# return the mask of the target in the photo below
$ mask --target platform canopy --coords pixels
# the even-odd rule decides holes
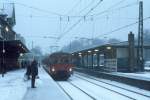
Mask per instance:
[[[19,40],[10,40],[8,41],[0,41],[0,54],[6,53],[4,54],[8,55],[12,55],[13,56],[14,55],[15,57],[16,54],[25,53],[29,52],[28,48]]]

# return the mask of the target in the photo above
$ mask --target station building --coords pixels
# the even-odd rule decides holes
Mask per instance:
[[[29,51],[25,45],[21,40],[17,39],[16,38],[17,34],[16,33],[13,29],[13,26],[16,24],[15,19],[15,11],[14,11],[15,9],[13,8],[13,12],[11,17],[8,17],[7,14],[5,14],[1,13],[0,16],[0,73],[4,67],[6,69],[4,70],[9,70],[20,67],[18,63],[18,57],[22,55],[23,55],[23,53],[29,52]]]
[[[71,54],[76,58],[74,61],[74,62],[76,65],[76,67],[88,68],[91,69],[103,71],[108,72],[129,72],[138,71],[137,60],[137,42],[133,42],[133,49],[134,50],[130,49],[130,40],[128,41],[117,43],[107,44],[98,46],[93,48],[91,48],[84,50],[78,51]],[[150,43],[144,43],[144,49],[143,47],[144,53],[143,52],[144,57],[144,61],[150,61]]]

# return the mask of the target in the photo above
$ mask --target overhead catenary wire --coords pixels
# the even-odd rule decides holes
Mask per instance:
[[[120,10],[126,8],[136,5],[138,5],[138,3],[136,2],[129,4],[113,9],[111,8],[113,7],[110,7],[107,9],[101,12],[89,15],[90,16],[98,16],[109,12],[114,11]]]
[[[113,30],[109,32],[107,32],[103,34],[101,34],[95,37],[103,37],[107,35],[113,34],[113,33],[121,30],[129,27],[135,25],[139,23],[137,20],[136,22],[132,23],[126,25]],[[143,19],[143,21],[145,21],[149,19],[150,19],[150,16]]]
[[[139,23],[137,20],[136,22],[123,26],[113,30],[109,32],[107,32],[103,34],[97,36],[97,37],[101,37],[107,35],[109,35],[113,33],[121,30],[129,27],[135,25]],[[150,16],[143,19],[143,21],[145,21],[149,19],[150,19]]]
[[[78,24],[81,22],[82,18],[78,20],[77,23],[73,24],[72,27],[69,28],[65,33],[64,31],[64,34],[68,33],[71,29],[72,31],[72,28],[73,28]],[[113,9],[110,9],[116,5],[118,5],[125,1],[126,0],[120,0],[122,1],[118,2],[112,6],[107,9],[107,10],[102,13],[104,13],[108,12],[108,11]],[[132,6],[136,4],[137,6],[137,2],[135,3],[130,4],[114,9],[116,10],[120,9],[118,10]],[[62,35],[58,37],[60,38],[64,35],[62,34]],[[88,15],[87,15],[83,17],[85,18],[86,16],[90,16]],[[93,17],[95,15],[90,15],[91,16]],[[136,19],[136,18],[135,17],[135,19]]]
[[[93,3],[94,3],[93,0],[91,0],[91,2],[85,7],[81,10],[79,10],[81,11],[77,13],[79,14],[85,10]],[[67,28],[70,20],[68,20],[68,22],[65,28],[64,27],[64,32]],[[70,16],[67,17],[70,19]],[[81,1],[82,0],[80,0],[80,1]]]
[[[67,15],[72,12],[74,8],[78,6],[81,2],[83,0],[79,0],[72,8],[72,9],[68,11]],[[67,23],[65,26],[63,30],[66,30],[70,21],[70,17],[68,15],[67,20],[68,18]]]
[[[77,13],[79,14],[82,13],[84,11],[88,8],[89,8],[89,6],[93,4],[95,0],[91,0],[91,1],[87,6],[80,10],[81,11]]]
[[[76,7],[80,4],[82,0],[80,0],[67,12],[66,16],[67,15],[72,12],[75,8]]]
[[[31,38],[35,38],[48,39],[52,39],[57,40],[58,38],[59,37],[45,35],[46,36],[40,36],[36,35],[30,36],[25,35],[24,37]]]
[[[96,16],[106,13],[110,11],[113,11],[119,9],[119,10],[124,8],[129,7],[135,4],[136,3],[132,4],[129,4],[122,7],[117,8],[115,9],[111,9],[116,6],[114,5],[119,5],[120,4],[124,1],[126,0],[120,0],[122,1],[118,2],[112,6],[110,7],[106,10],[99,13],[94,14],[85,16],[83,15],[79,16],[75,16],[66,14],[65,15],[61,14],[51,11],[50,11],[43,9],[32,6],[27,5],[22,3],[16,2],[13,3],[19,5],[32,9],[33,9],[40,12],[45,13],[52,15],[56,15],[57,17],[54,17],[56,18],[58,19],[61,15],[61,17],[66,17],[70,19],[73,18],[81,18],[85,17]],[[55,18],[48,16],[33,16],[36,17],[43,17],[48,18],[49,17],[50,18]]]
[[[16,2],[14,2],[15,4],[23,6],[28,8],[33,9],[40,12],[44,12],[48,14],[60,16],[65,16],[67,15],[60,14],[56,12],[50,11],[36,7],[27,5],[22,3]]]
[[[77,25],[81,22],[82,18],[80,18],[77,22],[73,24],[70,28],[58,37],[60,39],[70,31]],[[103,0],[99,0],[99,2],[90,9],[84,16],[86,16],[98,6]]]
[[[67,33],[71,30],[78,24],[81,22],[82,18],[80,19],[75,23],[65,32],[61,35],[59,37],[60,39]],[[107,9],[106,12],[107,12],[113,7],[120,4],[126,0],[122,0],[118,2],[112,6]],[[126,5],[122,7],[116,8],[118,9],[125,8],[133,5],[133,4],[130,4]],[[88,15],[84,15],[84,18],[89,15],[87,14]],[[91,16],[93,16],[92,14]],[[136,3],[137,5],[137,2]],[[135,2],[134,4],[135,5]]]
[[[15,4],[26,7],[32,9],[33,9],[40,12],[45,13],[52,15],[54,15],[64,17],[69,17],[67,16],[72,17],[83,17],[81,16],[75,16],[62,14],[55,12],[47,10],[40,8],[32,6],[27,5],[22,3],[16,2],[13,3]]]
[[[83,18],[84,16],[81,15],[81,16],[73,16],[73,15],[68,15],[68,14],[60,14],[61,13],[53,12],[53,11],[45,10],[46,9],[38,8],[38,7],[30,6],[30,5],[27,5],[19,2],[10,1],[13,2],[14,4],[21,5],[21,6],[27,7],[27,8],[34,9],[35,10],[43,13],[46,13],[51,15],[55,15],[58,16],[56,18],[61,16],[61,17],[69,17],[69,18]],[[89,17],[89,16],[98,16],[98,15],[101,15],[102,13],[105,13],[108,12],[110,10],[110,11],[114,9],[111,8],[118,6],[120,4],[123,2],[127,0],[122,0],[113,5],[113,6],[110,7],[106,10],[99,13],[93,14],[92,15],[87,15],[86,17]],[[132,6],[132,5],[128,5],[128,6]],[[119,8],[118,9],[121,9],[121,7]],[[45,17],[47,17],[46,15]],[[123,7],[122,7],[123,8]],[[117,10],[117,9],[116,9]],[[44,17],[44,16],[43,16]]]

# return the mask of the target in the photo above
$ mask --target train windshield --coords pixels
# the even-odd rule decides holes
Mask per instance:
[[[50,58],[49,61],[50,59],[50,64],[71,64],[72,62],[71,56],[69,55],[64,55],[60,54],[62,55],[56,55],[52,57],[50,57]]]

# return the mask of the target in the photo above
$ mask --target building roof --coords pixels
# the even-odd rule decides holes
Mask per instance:
[[[105,44],[94,47],[82,50],[74,52],[72,53],[86,52],[90,50],[93,51],[97,49],[109,47],[107,46],[111,47],[118,48],[128,48],[129,44],[128,41],[122,41],[124,42],[115,43]],[[149,48],[150,50],[150,43],[148,42],[144,42],[144,48]],[[135,48],[139,47],[138,46],[138,42],[136,40],[134,46],[135,44]]]

